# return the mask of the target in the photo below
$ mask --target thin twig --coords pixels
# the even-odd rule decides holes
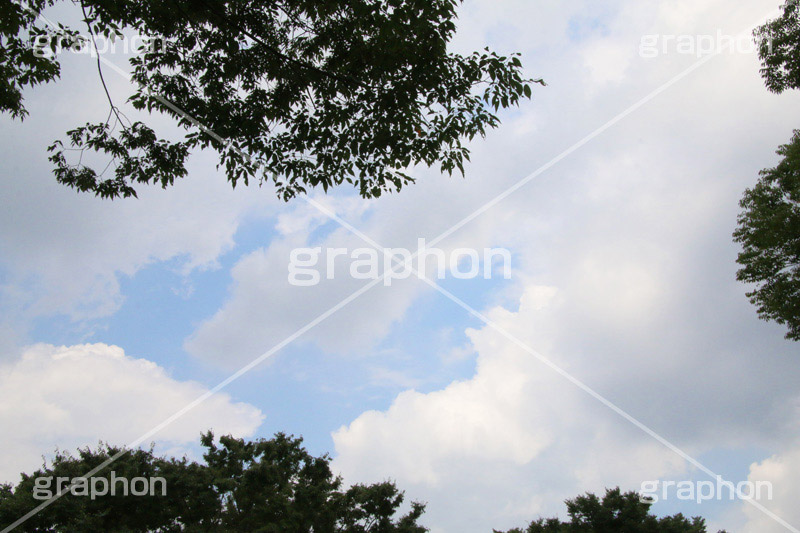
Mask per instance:
[[[84,16],[84,20],[89,30],[92,40],[93,47],[95,51],[97,68],[101,82],[111,108],[124,130],[125,126],[122,120],[119,112],[117,108],[114,104],[104,78],[100,58],[99,51],[97,47],[95,35],[90,23],[86,8],[82,0],[81,1],[81,8]]]

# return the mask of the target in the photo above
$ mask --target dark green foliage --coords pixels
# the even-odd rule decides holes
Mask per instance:
[[[198,465],[182,460],[168,460],[152,456],[152,451],[134,450],[123,455],[109,468],[98,474],[108,478],[112,469],[117,477],[162,477],[167,480],[168,497],[130,496],[101,496],[93,500],[86,496],[65,495],[18,527],[18,531],[44,532],[48,531],[177,531],[166,527],[177,517],[189,517],[198,524],[204,524],[213,519],[216,499],[210,491],[211,479],[209,472]],[[0,496],[0,526],[7,526],[41,504],[42,500],[34,498],[34,483],[37,478],[49,476],[75,478],[82,476],[119,452],[118,448],[102,445],[97,450],[81,449],[76,457],[59,452],[50,466],[38,470],[30,475],[23,473],[21,481],[13,489],[6,485]],[[53,481],[51,492],[56,493],[56,485]]]
[[[746,191],[740,203],[744,211],[740,214],[734,240],[742,245],[743,249],[737,260],[742,267],[737,273],[738,280],[759,285],[747,295],[757,308],[760,317],[786,325],[788,329],[787,339],[800,340],[800,131],[796,131],[789,144],[781,146],[777,153],[784,157],[775,168],[763,170],[756,185]]]
[[[68,146],[56,141],[50,148],[58,182],[106,198],[136,196],[136,184],[156,183],[165,187],[186,174],[186,156],[193,147],[215,149],[231,184],[272,178],[285,201],[318,185],[325,189],[348,182],[365,198],[400,189],[413,179],[402,171],[412,164],[438,165],[443,172],[461,171],[470,154],[464,143],[498,125],[497,111],[531,97],[533,80],[522,79],[518,54],[502,56],[488,50],[464,56],[446,50],[455,30],[455,10],[460,0],[133,0],[84,0],[81,5],[92,36],[135,32],[146,37],[148,43],[131,61],[136,90],[129,100],[135,108],[169,114],[188,133],[179,141],[160,140],[141,123],[130,124],[109,99],[111,111],[105,123],[84,125],[68,133]],[[9,0],[2,3],[14,17],[3,16],[4,47],[16,53],[3,60],[0,110],[23,116],[22,89],[34,83],[53,80],[58,74],[58,58],[35,59],[31,35],[44,30],[32,14],[57,1],[21,0],[28,12]],[[106,153],[114,163],[100,172],[66,156],[65,148]]]
[[[800,205],[800,131],[796,130],[789,143],[780,147],[776,152],[783,158],[775,168],[762,170],[756,185],[746,191],[740,203],[743,210],[739,216],[734,238],[743,248],[737,259],[741,267],[737,273],[737,280],[758,285],[746,295],[756,307],[761,318],[774,321],[787,327],[786,339],[800,340]],[[759,55],[762,64],[761,73],[769,90],[776,93],[800,88],[800,1],[789,0],[782,7],[782,15],[756,29],[754,33],[759,43]]]
[[[659,518],[649,513],[651,504],[642,500],[636,492],[621,493],[619,488],[606,490],[605,496],[601,499],[591,492],[566,502],[569,521],[563,522],[556,518],[534,520],[526,529],[512,529],[505,533],[707,533],[704,519],[696,517],[690,520],[679,514],[667,517]]]
[[[800,89],[800,2],[796,0],[789,0],[782,7],[782,16],[757,28],[754,33],[758,41],[758,51],[762,64],[761,73],[769,90],[776,93],[780,93],[787,89]]]
[[[23,118],[27,113],[23,104],[22,92],[25,88],[52,81],[59,77],[60,70],[58,61],[43,54],[35,53],[35,38],[49,33],[37,18],[37,13],[46,7],[53,4],[53,1],[37,0],[29,0],[23,4],[10,0],[2,0],[0,4],[0,112],[5,112],[16,118]],[[65,28],[61,28],[63,40],[53,39],[53,46],[69,38],[74,33],[64,33]]]
[[[111,470],[118,477],[163,477],[166,481],[166,495],[142,496],[100,496],[93,500],[87,496],[66,494],[18,527],[19,531],[44,532],[58,531],[203,532],[247,531],[277,533],[423,533],[427,530],[417,523],[424,510],[424,505],[413,503],[408,514],[395,518],[404,496],[393,483],[387,482],[367,486],[358,484],[344,491],[340,479],[332,475],[327,456],[313,457],[302,446],[302,441],[279,433],[273,439],[250,441],[223,436],[216,445],[209,432],[200,439],[206,449],[205,464],[155,457],[152,452],[137,450],[126,453],[96,475],[108,478]],[[76,458],[59,452],[52,464],[30,475],[22,474],[22,481],[13,488],[8,485],[0,486],[0,528],[10,524],[43,502],[33,498],[34,479],[44,476],[80,477],[117,453],[119,449],[103,445],[96,450],[80,450]]]

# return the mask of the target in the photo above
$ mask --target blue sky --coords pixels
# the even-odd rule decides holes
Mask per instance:
[[[303,435],[309,448],[320,454],[332,450],[331,430],[348,423],[366,409],[386,409],[397,394],[410,384],[422,392],[437,390],[455,379],[468,379],[474,372],[474,358],[467,354],[457,359],[442,361],[447,351],[468,341],[462,330],[467,326],[478,326],[478,321],[458,311],[454,303],[437,295],[427,294],[413,304],[402,322],[395,325],[386,337],[367,353],[355,354],[344,359],[332,357],[301,340],[235,383],[236,398],[270,413],[256,435],[266,437],[280,431]],[[268,246],[274,235],[275,219],[245,221],[234,234],[235,247],[219,257],[214,267],[182,274],[181,269],[187,258],[181,257],[148,265],[132,275],[119,277],[122,303],[114,313],[101,319],[78,323],[64,316],[49,316],[36,319],[30,336],[38,342],[67,346],[82,343],[105,343],[123,347],[132,355],[147,354],[147,359],[167,369],[174,378],[213,384],[226,378],[230,372],[205,365],[198,365],[183,348],[184,341],[200,323],[214,313],[228,297],[231,269],[239,259],[251,252]],[[479,308],[494,300],[496,293],[506,281],[501,278],[472,280],[444,279],[442,285]],[[309,238],[312,245],[328,234],[337,223],[330,221]],[[390,370],[397,373],[382,375],[380,370]]]
[[[777,6],[765,0],[734,7],[719,0],[663,2],[617,1],[606,3],[467,0],[461,8],[454,50],[466,52],[489,45],[501,52],[522,51],[527,75],[549,82],[518,109],[502,113],[502,126],[474,144],[466,179],[448,178],[426,168],[413,169],[418,182],[400,194],[366,202],[347,189],[311,197],[384,246],[415,249],[418,238],[433,239],[539,168],[548,169],[440,242],[441,249],[505,247],[512,252],[512,279],[442,279],[441,286],[490,319],[483,322],[431,287],[415,278],[373,288],[285,347],[153,439],[162,453],[197,455],[197,435],[208,428],[253,439],[282,431],[303,436],[312,453],[331,453],[334,467],[349,483],[395,479],[411,498],[429,502],[426,523],[434,532],[491,530],[524,525],[536,516],[564,515],[563,499],[613,486],[636,491],[645,480],[701,480],[706,475],[542,363],[544,357],[728,480],[769,480],[775,496],[763,505],[798,528],[800,366],[797,346],[783,339],[782,327],[759,321],[735,278],[737,248],[731,241],[740,197],[795,129],[800,100],[796,94],[769,95],[759,77],[757,57],[745,50],[721,54],[689,72],[699,58],[670,46],[651,59],[640,55],[642,36],[738,34],[765,19]],[[142,190],[139,200],[106,202],[69,191],[54,181],[43,148],[72,126],[105,116],[103,94],[88,56],[67,56],[60,84],[37,88],[26,97],[31,116],[22,123],[3,118],[0,149],[3,173],[0,218],[0,425],[17,428],[0,453],[0,473],[7,481],[38,466],[42,454],[104,441],[129,443],[363,285],[342,268],[316,287],[295,287],[287,283],[291,249],[313,246],[355,248],[365,243],[300,199],[282,204],[269,187],[228,187],[210,152],[193,154],[188,177],[169,190]],[[656,504],[656,512],[705,516],[714,531],[792,531],[742,501],[693,503],[674,499]],[[666,90],[563,158],[559,155],[661,86]],[[132,89],[123,77],[107,73],[111,92],[122,102]],[[141,117],[166,133],[172,127],[163,117]],[[115,64],[125,65],[124,55],[108,55]]]

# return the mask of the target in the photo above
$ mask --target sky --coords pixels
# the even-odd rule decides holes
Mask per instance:
[[[732,481],[771,482],[774,492],[761,509],[740,500],[693,502],[669,498],[654,504],[654,513],[704,516],[711,531],[780,532],[800,529],[800,353],[779,325],[760,321],[735,278],[737,247],[731,240],[743,191],[779,159],[774,150],[789,140],[800,116],[800,94],[770,94],[762,84],[757,56],[745,37],[717,55],[702,46],[741,36],[777,13],[775,0],[733,4],[719,0],[572,2],[466,0],[460,8],[452,51],[466,53],[488,46],[501,53],[521,52],[526,76],[545,80],[520,107],[501,112],[502,125],[474,143],[465,179],[415,167],[416,183],[397,194],[365,201],[346,188],[282,203],[269,186],[230,187],[211,152],[193,153],[188,176],[169,189],[141,188],[138,199],[104,201],[57,185],[44,149],[76,125],[105,119],[108,108],[90,56],[65,53],[61,81],[26,92],[26,121],[0,120],[0,273],[0,480],[13,483],[55,452],[103,442],[132,443],[206,392],[209,398],[148,438],[160,453],[197,458],[200,432],[266,439],[280,431],[302,436],[312,454],[330,453],[333,469],[349,483],[394,480],[409,499],[428,503],[423,523],[434,532],[483,532],[525,525],[537,516],[565,516],[564,499],[610,487],[635,490],[651,480],[708,480],[710,471]],[[291,251],[310,247],[355,249],[369,245],[415,250],[421,238],[442,250],[504,248],[511,252],[510,278],[495,267],[490,278],[461,279],[451,274],[433,286],[415,277],[374,284],[350,276],[345,257],[314,287],[290,284]],[[117,103],[133,91],[125,77],[107,67],[105,78]],[[172,126],[164,117],[143,115],[140,119],[168,134]],[[104,58],[125,70],[126,55],[105,54]],[[244,366],[248,370],[222,388],[217,386]]]

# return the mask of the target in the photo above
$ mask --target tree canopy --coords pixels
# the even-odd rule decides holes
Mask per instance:
[[[134,108],[168,115],[187,132],[178,141],[164,139],[142,121],[130,122],[107,93],[110,109],[107,120],[74,128],[49,148],[59,183],[106,198],[136,196],[136,185],[155,184],[167,187],[187,174],[186,160],[193,147],[215,150],[231,184],[272,180],[284,201],[319,185],[325,190],[347,182],[366,198],[398,190],[414,180],[404,170],[415,164],[438,165],[442,172],[464,171],[464,162],[470,158],[466,142],[500,124],[496,112],[532,96],[532,84],[545,82],[523,78],[519,54],[500,55],[487,49],[464,56],[447,50],[454,33],[458,0],[132,0],[81,0],[80,5],[89,37],[135,33],[145,38],[141,51],[130,60],[135,91],[129,100]],[[62,0],[3,0],[0,7],[0,110],[22,119],[27,114],[22,93],[27,87],[56,80],[61,74],[57,51],[81,39],[80,28],[50,27],[38,14]],[[104,170],[92,168],[75,155],[88,150],[106,154],[111,160]],[[101,57],[96,58],[103,87]]]
[[[757,184],[745,192],[740,204],[744,211],[740,214],[734,239],[744,247],[738,256],[738,262],[742,267],[737,273],[737,280],[757,284],[756,288],[748,293],[751,302],[756,305],[760,317],[786,325],[788,329],[786,337],[795,341],[800,340],[800,131],[796,131],[790,143],[780,147],[776,153],[784,157],[776,167],[761,171]]]
[[[706,533],[705,520],[699,517],[689,519],[680,514],[658,518],[649,512],[651,504],[644,500],[635,492],[622,493],[619,488],[607,489],[602,499],[591,492],[566,501],[568,521],[562,521],[557,518],[539,519],[532,522],[524,529],[516,528],[505,533]]]
[[[429,530],[418,523],[426,507],[417,501],[404,506],[404,494],[390,481],[369,485],[358,484],[344,489],[341,478],[332,475],[329,456],[312,457],[302,445],[302,439],[279,433],[272,439],[246,440],[223,436],[217,442],[210,431],[200,438],[205,451],[203,463],[156,456],[152,450],[125,450],[105,444],[79,450],[77,456],[58,451],[52,462],[31,474],[23,473],[17,486],[0,485],[0,527],[11,524],[39,505],[43,498],[37,480],[63,478],[65,494],[18,526],[20,531],[39,532],[75,531],[178,532],[205,532],[245,531],[273,533],[424,533]],[[687,519],[681,514],[658,518],[649,512],[651,504],[635,492],[623,493],[617,488],[608,490],[602,500],[590,492],[567,501],[568,522],[554,518],[533,520],[525,529],[516,528],[505,533],[707,533],[704,520],[698,517]],[[73,482],[119,454],[118,459],[88,479],[94,485],[94,478],[106,479],[163,478],[163,490],[144,495],[131,495],[70,491],[69,480]],[[49,485],[52,494],[57,492],[55,485]]]
[[[796,130],[789,143],[781,146],[776,152],[783,158],[776,167],[762,170],[757,185],[745,191],[740,203],[741,211],[733,239],[742,245],[737,261],[741,267],[737,273],[737,280],[757,285],[747,295],[762,319],[775,321],[787,327],[786,339],[800,340],[800,130]],[[800,89],[800,2],[792,0],[782,6],[782,16],[759,27],[755,32],[759,42],[759,54],[762,64],[761,73],[769,90],[778,93],[788,89]]]
[[[210,432],[200,439],[206,450],[203,464],[181,459],[156,457],[151,450],[130,450],[93,477],[118,478],[163,477],[166,490],[143,496],[137,495],[107,494],[95,497],[67,493],[19,526],[20,531],[43,532],[64,531],[189,532],[247,531],[273,533],[422,533],[427,530],[416,522],[424,511],[424,505],[412,502],[408,513],[398,516],[404,497],[392,482],[343,488],[341,479],[332,474],[328,456],[314,457],[302,447],[302,440],[278,433],[274,438],[251,441],[222,436],[216,444]],[[60,452],[51,463],[31,474],[23,474],[17,486],[0,485],[0,524],[6,527],[43,502],[36,498],[36,480],[49,477],[77,479],[119,452],[119,448],[101,444],[96,450],[82,448],[76,457]]]
[[[800,89],[800,0],[789,0],[780,7],[782,11],[781,16],[757,28],[754,33],[758,43],[758,50],[761,63],[761,73],[769,90],[776,93],[781,93],[787,89]]]

